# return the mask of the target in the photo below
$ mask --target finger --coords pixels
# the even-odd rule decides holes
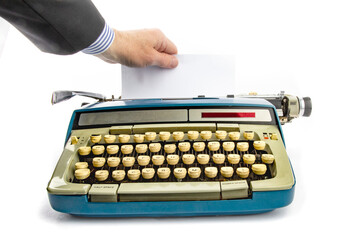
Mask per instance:
[[[165,38],[164,42],[165,41],[164,45],[166,46],[164,50],[163,51],[164,53],[173,54],[177,54],[177,48],[176,46],[172,41],[165,37]]]
[[[162,53],[155,51],[155,55],[153,64],[152,65],[158,66],[164,68],[175,68],[178,64],[178,58],[177,60],[176,56],[170,55],[166,53]]]

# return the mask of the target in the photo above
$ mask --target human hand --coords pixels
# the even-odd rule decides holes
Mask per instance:
[[[119,31],[114,28],[115,35],[115,39],[109,48],[104,53],[94,55],[109,63],[118,63],[132,67],[158,66],[164,68],[175,68],[178,64],[178,59],[172,54],[177,54],[177,48],[159,29],[150,29],[126,31]]]

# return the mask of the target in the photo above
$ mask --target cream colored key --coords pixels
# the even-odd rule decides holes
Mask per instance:
[[[221,167],[220,172],[223,177],[228,178],[232,177],[234,172],[234,169],[232,167],[226,166],[228,167]]]
[[[82,169],[79,169],[75,170],[75,171],[74,175],[76,179],[80,180],[84,180],[88,178],[90,175],[90,169],[86,168]]]
[[[178,145],[179,150],[182,152],[186,152],[190,150],[191,144],[188,142],[180,142]]]
[[[154,155],[153,154],[152,159],[153,164],[158,166],[163,164],[164,163],[165,157],[162,155]]]
[[[99,143],[101,140],[101,135],[99,134],[93,134],[95,135],[91,135],[90,138],[91,142],[94,143]]]
[[[125,174],[126,175],[124,170],[114,170],[112,173],[112,178],[116,181],[121,181],[125,178]]]
[[[169,132],[163,131],[159,133],[159,139],[163,141],[165,141],[169,140],[169,139],[171,135],[171,133]]]
[[[164,151],[169,154],[174,153],[176,150],[176,145],[174,144],[165,144],[164,147]]]
[[[249,147],[249,143],[247,142],[238,142],[237,144],[237,148],[238,150],[243,152],[248,151]]]
[[[139,157],[138,155],[137,161],[140,166],[145,166],[149,164],[150,160],[150,156],[146,155],[140,155]]]
[[[266,145],[267,144],[263,141],[254,141],[253,145],[256,150],[264,150]]]
[[[169,154],[171,155],[167,155],[166,160],[167,158],[167,163],[170,165],[176,165],[179,161],[179,155],[173,154]]]
[[[95,172],[95,176],[96,180],[100,181],[104,181],[108,178],[109,174],[110,173],[106,170],[99,170]]]
[[[128,169],[127,176],[130,180],[135,181],[139,179],[141,174],[140,170],[138,169],[130,169],[129,171]]]
[[[204,171],[206,176],[206,177],[210,178],[214,178],[216,177],[218,173],[218,169],[215,167],[206,167]]]
[[[93,157],[92,164],[93,166],[98,168],[103,167],[106,161],[105,158],[101,157],[95,157],[94,159]]]
[[[188,131],[187,135],[189,140],[196,140],[198,138],[199,134],[199,132],[197,131]]]
[[[149,148],[150,152],[155,153],[160,151],[161,149],[161,144],[159,143],[151,143],[150,145],[149,143]]]
[[[89,155],[91,151],[91,147],[79,147],[78,151],[79,155],[84,156]]]
[[[232,164],[238,164],[240,161],[240,155],[238,154],[228,154],[227,157],[229,163]]]
[[[119,150],[119,146],[117,145],[108,145],[106,149],[108,154],[117,154]]]
[[[79,139],[75,136],[71,136],[71,144],[74,145],[78,143]]]
[[[160,179],[165,179],[169,178],[171,172],[170,168],[166,167],[160,167],[162,168],[158,168],[157,173],[157,174]]]
[[[223,164],[225,160],[225,155],[223,154],[214,154],[212,158],[214,162],[214,163],[219,164]]]
[[[267,164],[271,164],[273,163],[275,159],[273,155],[271,154],[262,154],[261,157],[263,163]]]
[[[92,147],[92,151],[94,155],[100,155],[104,153],[105,149],[106,148],[102,145],[97,145]]]
[[[76,164],[75,162],[75,167],[76,171],[78,169],[84,169],[88,168],[88,163],[86,162],[78,162]]]
[[[227,151],[233,151],[235,147],[235,143],[233,142],[223,142],[223,143],[222,145],[224,150]]]
[[[210,157],[208,154],[199,154],[198,153],[197,158],[198,163],[204,165],[209,163]]]
[[[118,138],[120,143],[128,143],[130,139],[130,135],[126,134],[120,134]]]
[[[198,167],[192,167],[188,169],[188,173],[189,177],[195,179],[200,177],[201,173],[201,169]]]
[[[122,164],[126,167],[131,167],[133,166],[135,162],[135,158],[133,157],[123,157],[122,162]]]
[[[173,172],[173,173],[175,177],[175,178],[180,179],[184,179],[186,176],[187,172],[186,168],[175,168]]]
[[[152,179],[154,177],[155,173],[155,172],[154,168],[143,168],[142,171],[142,176],[143,178],[149,180],[147,179]]]
[[[137,144],[135,148],[136,152],[140,154],[142,153],[146,153],[148,148],[148,145],[146,144]]]
[[[252,140],[254,137],[254,132],[252,131],[244,131],[243,135],[245,139],[250,140]]]
[[[234,141],[239,139],[240,137],[240,132],[229,132],[229,134],[228,134],[230,139]]]
[[[217,139],[224,140],[227,136],[227,132],[222,130],[219,130],[215,132],[215,135]]]
[[[247,178],[249,175],[249,168],[245,167],[240,167],[236,169],[236,174],[241,178]]]
[[[215,151],[219,150],[220,146],[220,143],[216,141],[211,141],[213,142],[209,142],[208,145],[208,149],[211,151]]]
[[[145,132],[145,139],[148,141],[152,141],[156,139],[156,132]]]
[[[131,154],[133,151],[133,147],[134,149],[133,145],[122,145],[121,148],[121,152],[124,154]]]
[[[110,144],[115,142],[116,138],[116,136],[114,135],[105,135],[104,138],[105,143],[106,143]]]
[[[133,137],[135,142],[138,143],[143,143],[145,139],[145,135],[141,134],[135,134]]]
[[[110,157],[107,159],[107,163],[109,167],[117,167],[120,163],[120,158],[118,157]]]
[[[267,168],[265,164],[253,164],[252,167],[252,171],[257,175],[264,175],[266,172]]]
[[[201,138],[205,140],[207,140],[211,138],[212,136],[212,132],[210,131],[201,131],[200,134]]]
[[[244,163],[249,164],[253,164],[255,162],[256,158],[254,154],[245,154],[244,153],[243,158]]]
[[[193,149],[198,152],[200,152],[204,150],[205,148],[205,143],[203,142],[194,142],[193,145]]]
[[[178,131],[175,132],[174,131],[172,135],[174,140],[177,141],[182,140],[184,137],[184,132]]]
[[[191,154],[184,154],[182,157],[182,162],[185,164],[189,165],[193,164],[195,159],[195,155]]]

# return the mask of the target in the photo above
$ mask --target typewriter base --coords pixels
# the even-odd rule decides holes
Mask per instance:
[[[178,201],[156,202],[127,202],[103,203],[89,202],[86,195],[60,195],[48,194],[51,205],[54,210],[72,215],[88,217],[174,217],[197,216],[224,215],[231,215],[254,214],[268,212],[281,207],[289,205],[293,200],[295,185],[291,189],[278,191],[258,192],[252,192],[252,199],[227,200],[205,201]]]

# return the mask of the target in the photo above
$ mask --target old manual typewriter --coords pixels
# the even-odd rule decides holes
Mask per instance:
[[[222,98],[208,98],[201,96],[191,99],[159,99],[137,100],[106,99],[102,95],[84,92],[58,91],[53,94],[53,103],[57,103],[77,95],[92,97],[98,99],[97,103],[87,104],[74,112],[70,121],[63,152],[47,187],[48,194],[51,205],[56,211],[83,216],[115,216],[126,217],[149,216],[181,216],[250,214],[270,211],[291,204],[294,195],[295,177],[286,151],[281,125],[289,122],[298,116],[311,116],[311,98],[299,98],[288,94],[263,95],[229,96]]]

